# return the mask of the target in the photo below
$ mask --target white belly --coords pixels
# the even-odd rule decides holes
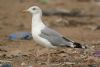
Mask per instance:
[[[43,46],[50,48],[55,48],[57,46],[54,46],[47,40],[43,38],[42,38],[36,34],[37,35],[34,34],[32,35],[35,42]]]
[[[55,48],[57,46],[54,46],[47,40],[39,36],[40,33],[41,35],[41,30],[45,28],[45,26],[44,25],[40,26],[42,25],[38,26],[33,26],[32,31],[32,35],[35,42],[43,46],[50,48]]]

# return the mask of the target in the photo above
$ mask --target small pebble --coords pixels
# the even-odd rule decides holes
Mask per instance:
[[[30,67],[34,67],[31,65],[27,66]]]
[[[95,64],[90,64],[87,66],[92,67],[97,67],[97,65]]]
[[[26,65],[23,61],[21,64],[22,66]]]

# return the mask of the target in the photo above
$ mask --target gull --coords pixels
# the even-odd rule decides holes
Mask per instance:
[[[43,23],[42,18],[42,10],[37,6],[33,6],[29,8],[25,11],[27,11],[32,14],[32,36],[34,40],[36,43],[41,45],[45,47],[51,48],[64,47],[79,48],[86,48],[86,47],[77,42],[74,41],[70,39],[65,37],[61,34],[54,30],[48,27]]]

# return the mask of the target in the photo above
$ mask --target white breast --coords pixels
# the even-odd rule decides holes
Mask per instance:
[[[55,46],[54,46],[47,40],[39,36],[41,34],[41,30],[45,27],[36,27],[32,29],[32,35],[35,42],[43,46],[51,48],[55,48]]]

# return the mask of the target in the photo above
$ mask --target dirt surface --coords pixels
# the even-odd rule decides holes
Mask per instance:
[[[100,65],[100,56],[99,56],[95,54],[96,50],[100,52],[100,18],[99,16],[97,17],[89,16],[91,17],[80,17],[56,16],[43,16],[43,21],[45,21],[45,24],[61,33],[66,37],[68,37],[76,41],[84,44],[88,46],[88,49],[81,49],[67,48],[49,49],[41,46],[35,43],[34,40],[21,40],[15,41],[5,40],[8,36],[9,34],[22,31],[31,32],[31,14],[25,13],[23,13],[23,11],[33,5],[36,5],[43,9],[56,8],[69,10],[73,10],[77,9],[82,10],[87,14],[93,14],[98,15],[100,14],[100,7],[98,4],[91,2],[78,2],[75,0],[51,0],[47,3],[43,3],[38,0],[0,0],[0,63],[9,63],[13,65],[13,67],[53,67],[99,67]],[[100,53],[98,54],[100,55]]]

